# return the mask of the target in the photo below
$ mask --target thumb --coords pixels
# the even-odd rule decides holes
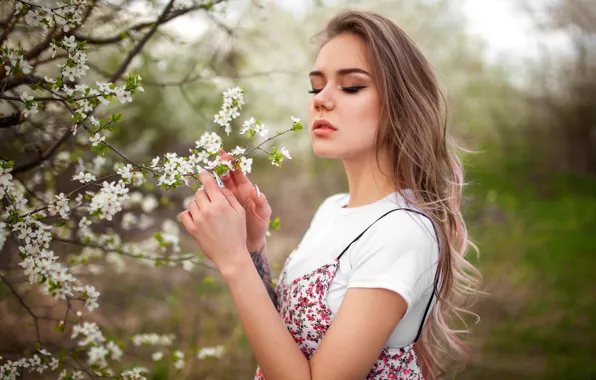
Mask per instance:
[[[234,194],[228,189],[224,187],[225,188],[221,188],[221,190],[228,202],[235,211],[240,212],[241,210],[244,211],[244,208],[240,204]]]

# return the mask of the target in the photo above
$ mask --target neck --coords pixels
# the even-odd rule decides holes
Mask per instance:
[[[359,207],[373,203],[396,191],[395,186],[388,175],[390,174],[389,166],[384,156],[380,155],[378,165],[374,152],[364,157],[351,157],[342,159],[347,176],[349,185],[350,200],[346,208]]]

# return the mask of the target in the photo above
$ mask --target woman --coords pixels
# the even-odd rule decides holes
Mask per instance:
[[[217,266],[228,285],[259,366],[255,379],[413,379],[434,378],[451,371],[460,358],[468,356],[468,350],[444,322],[464,312],[464,302],[478,283],[478,273],[463,257],[469,242],[459,208],[462,186],[462,172],[441,116],[441,95],[429,64],[406,34],[387,18],[371,12],[346,11],[333,18],[321,35],[323,40],[310,76],[312,87],[308,115],[314,153],[320,157],[342,159],[349,182],[349,194],[336,194],[324,201],[317,211],[308,231],[286,262],[276,292],[273,288],[265,251],[265,234],[271,211],[265,196],[237,170],[224,179],[225,187],[220,189],[208,172],[200,174],[206,191],[198,191],[180,218],[202,250]]]

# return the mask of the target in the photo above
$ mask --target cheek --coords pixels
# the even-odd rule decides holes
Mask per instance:
[[[378,101],[375,97],[359,99],[352,104],[347,108],[348,114],[347,119],[353,129],[359,132],[358,134],[363,137],[367,137],[367,141],[370,137],[374,136],[379,124],[380,118],[380,111]]]

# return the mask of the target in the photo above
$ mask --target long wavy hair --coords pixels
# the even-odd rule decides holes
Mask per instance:
[[[432,219],[438,234],[439,256],[435,280],[435,303],[418,342],[414,346],[419,358],[419,363],[425,377],[436,378],[462,370],[470,360],[470,349],[461,341],[468,332],[468,316],[478,317],[469,309],[482,279],[479,271],[464,258],[469,247],[479,250],[469,239],[465,223],[460,210],[464,182],[462,165],[458,153],[465,150],[456,144],[447,131],[446,103],[430,64],[410,37],[392,21],[375,12],[350,10],[337,14],[315,38],[321,49],[327,41],[343,33],[350,33],[362,37],[367,47],[368,61],[371,66],[373,79],[377,86],[381,103],[380,124],[375,137],[377,163],[381,151],[387,151],[392,170],[389,174],[396,188],[410,204],[421,210]]]

